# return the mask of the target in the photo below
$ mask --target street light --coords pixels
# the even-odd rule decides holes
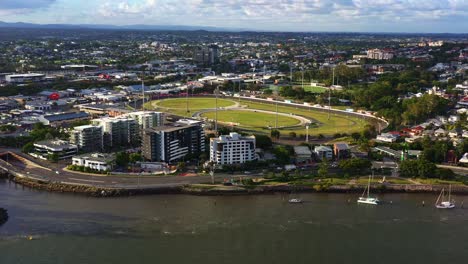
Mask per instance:
[[[213,185],[215,184],[214,176],[214,164],[210,172],[212,186]]]
[[[309,125],[306,125],[306,143],[310,142],[309,141]]]
[[[218,103],[219,89],[219,85],[215,90],[215,97],[216,95],[215,100],[215,134],[218,135]]]
[[[304,91],[304,68],[301,68],[302,78],[302,88]]]
[[[187,113],[191,112],[189,110],[189,82],[187,83],[186,96],[186,111]]]

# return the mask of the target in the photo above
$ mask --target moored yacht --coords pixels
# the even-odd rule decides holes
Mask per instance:
[[[369,179],[367,187],[365,188],[363,193],[361,197],[357,200],[358,203],[374,205],[377,205],[381,202],[377,199],[379,198],[371,197],[370,196],[370,190],[371,176],[369,176]]]

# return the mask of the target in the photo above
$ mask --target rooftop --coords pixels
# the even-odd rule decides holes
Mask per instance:
[[[314,151],[332,151],[332,149],[330,147],[326,146],[316,146],[314,149]]]
[[[99,153],[93,153],[89,154],[78,155],[73,157],[75,159],[84,159],[89,161],[102,162],[107,162],[105,163],[111,162],[115,160],[115,155],[111,154]]]
[[[51,149],[70,149],[77,148],[77,146],[72,144],[71,144],[67,141],[55,139],[53,140],[47,140],[41,141],[34,143],[34,146],[39,147],[41,147]]]
[[[349,149],[349,145],[345,143],[336,143],[334,144],[335,148],[342,150],[346,150]]]
[[[84,112],[66,112],[68,113],[64,113],[54,114],[45,115],[42,117],[50,122],[54,122],[68,120],[76,119],[81,118],[86,118],[90,115]]]
[[[84,125],[82,126],[77,126],[72,129],[77,130],[83,130],[91,128],[99,128],[99,126],[91,125]]]
[[[294,149],[295,154],[298,155],[304,155],[311,156],[312,154],[311,149],[310,151],[309,147],[305,146],[295,146]]]

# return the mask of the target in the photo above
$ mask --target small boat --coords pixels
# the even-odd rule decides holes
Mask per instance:
[[[371,197],[370,196],[370,190],[371,176],[369,176],[369,179],[367,187],[365,188],[363,193],[361,197],[357,200],[358,203],[374,205],[377,205],[381,202],[377,199],[379,198]],[[367,196],[366,194],[367,192]]]
[[[378,198],[366,197],[359,197],[358,201],[357,202],[359,203],[375,205],[378,205],[380,201],[379,202]]]
[[[446,199],[445,194],[445,189],[443,188],[435,204],[435,207],[439,209],[451,209],[455,208],[455,204],[452,202],[451,197],[451,184],[449,187],[448,196]]]
[[[288,202],[291,203],[302,203],[303,202],[302,199],[296,198],[292,198],[294,199],[289,199]]]

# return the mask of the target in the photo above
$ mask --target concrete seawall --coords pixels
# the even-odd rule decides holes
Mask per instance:
[[[174,186],[157,186],[134,188],[103,188],[90,185],[61,183],[51,182],[28,178],[17,177],[13,177],[12,181],[16,183],[30,188],[52,192],[83,194],[94,197],[111,197],[143,195],[178,194],[201,195],[251,195],[258,194],[299,192],[306,193],[361,193],[364,189],[366,185],[322,185],[318,184],[305,186],[289,185],[267,186],[263,185],[255,186],[207,186],[201,187],[196,184],[192,185]],[[391,184],[377,184],[372,186],[373,193],[437,193],[448,186],[436,185],[413,185]],[[468,195],[468,186],[452,186],[452,193],[460,195]]]

